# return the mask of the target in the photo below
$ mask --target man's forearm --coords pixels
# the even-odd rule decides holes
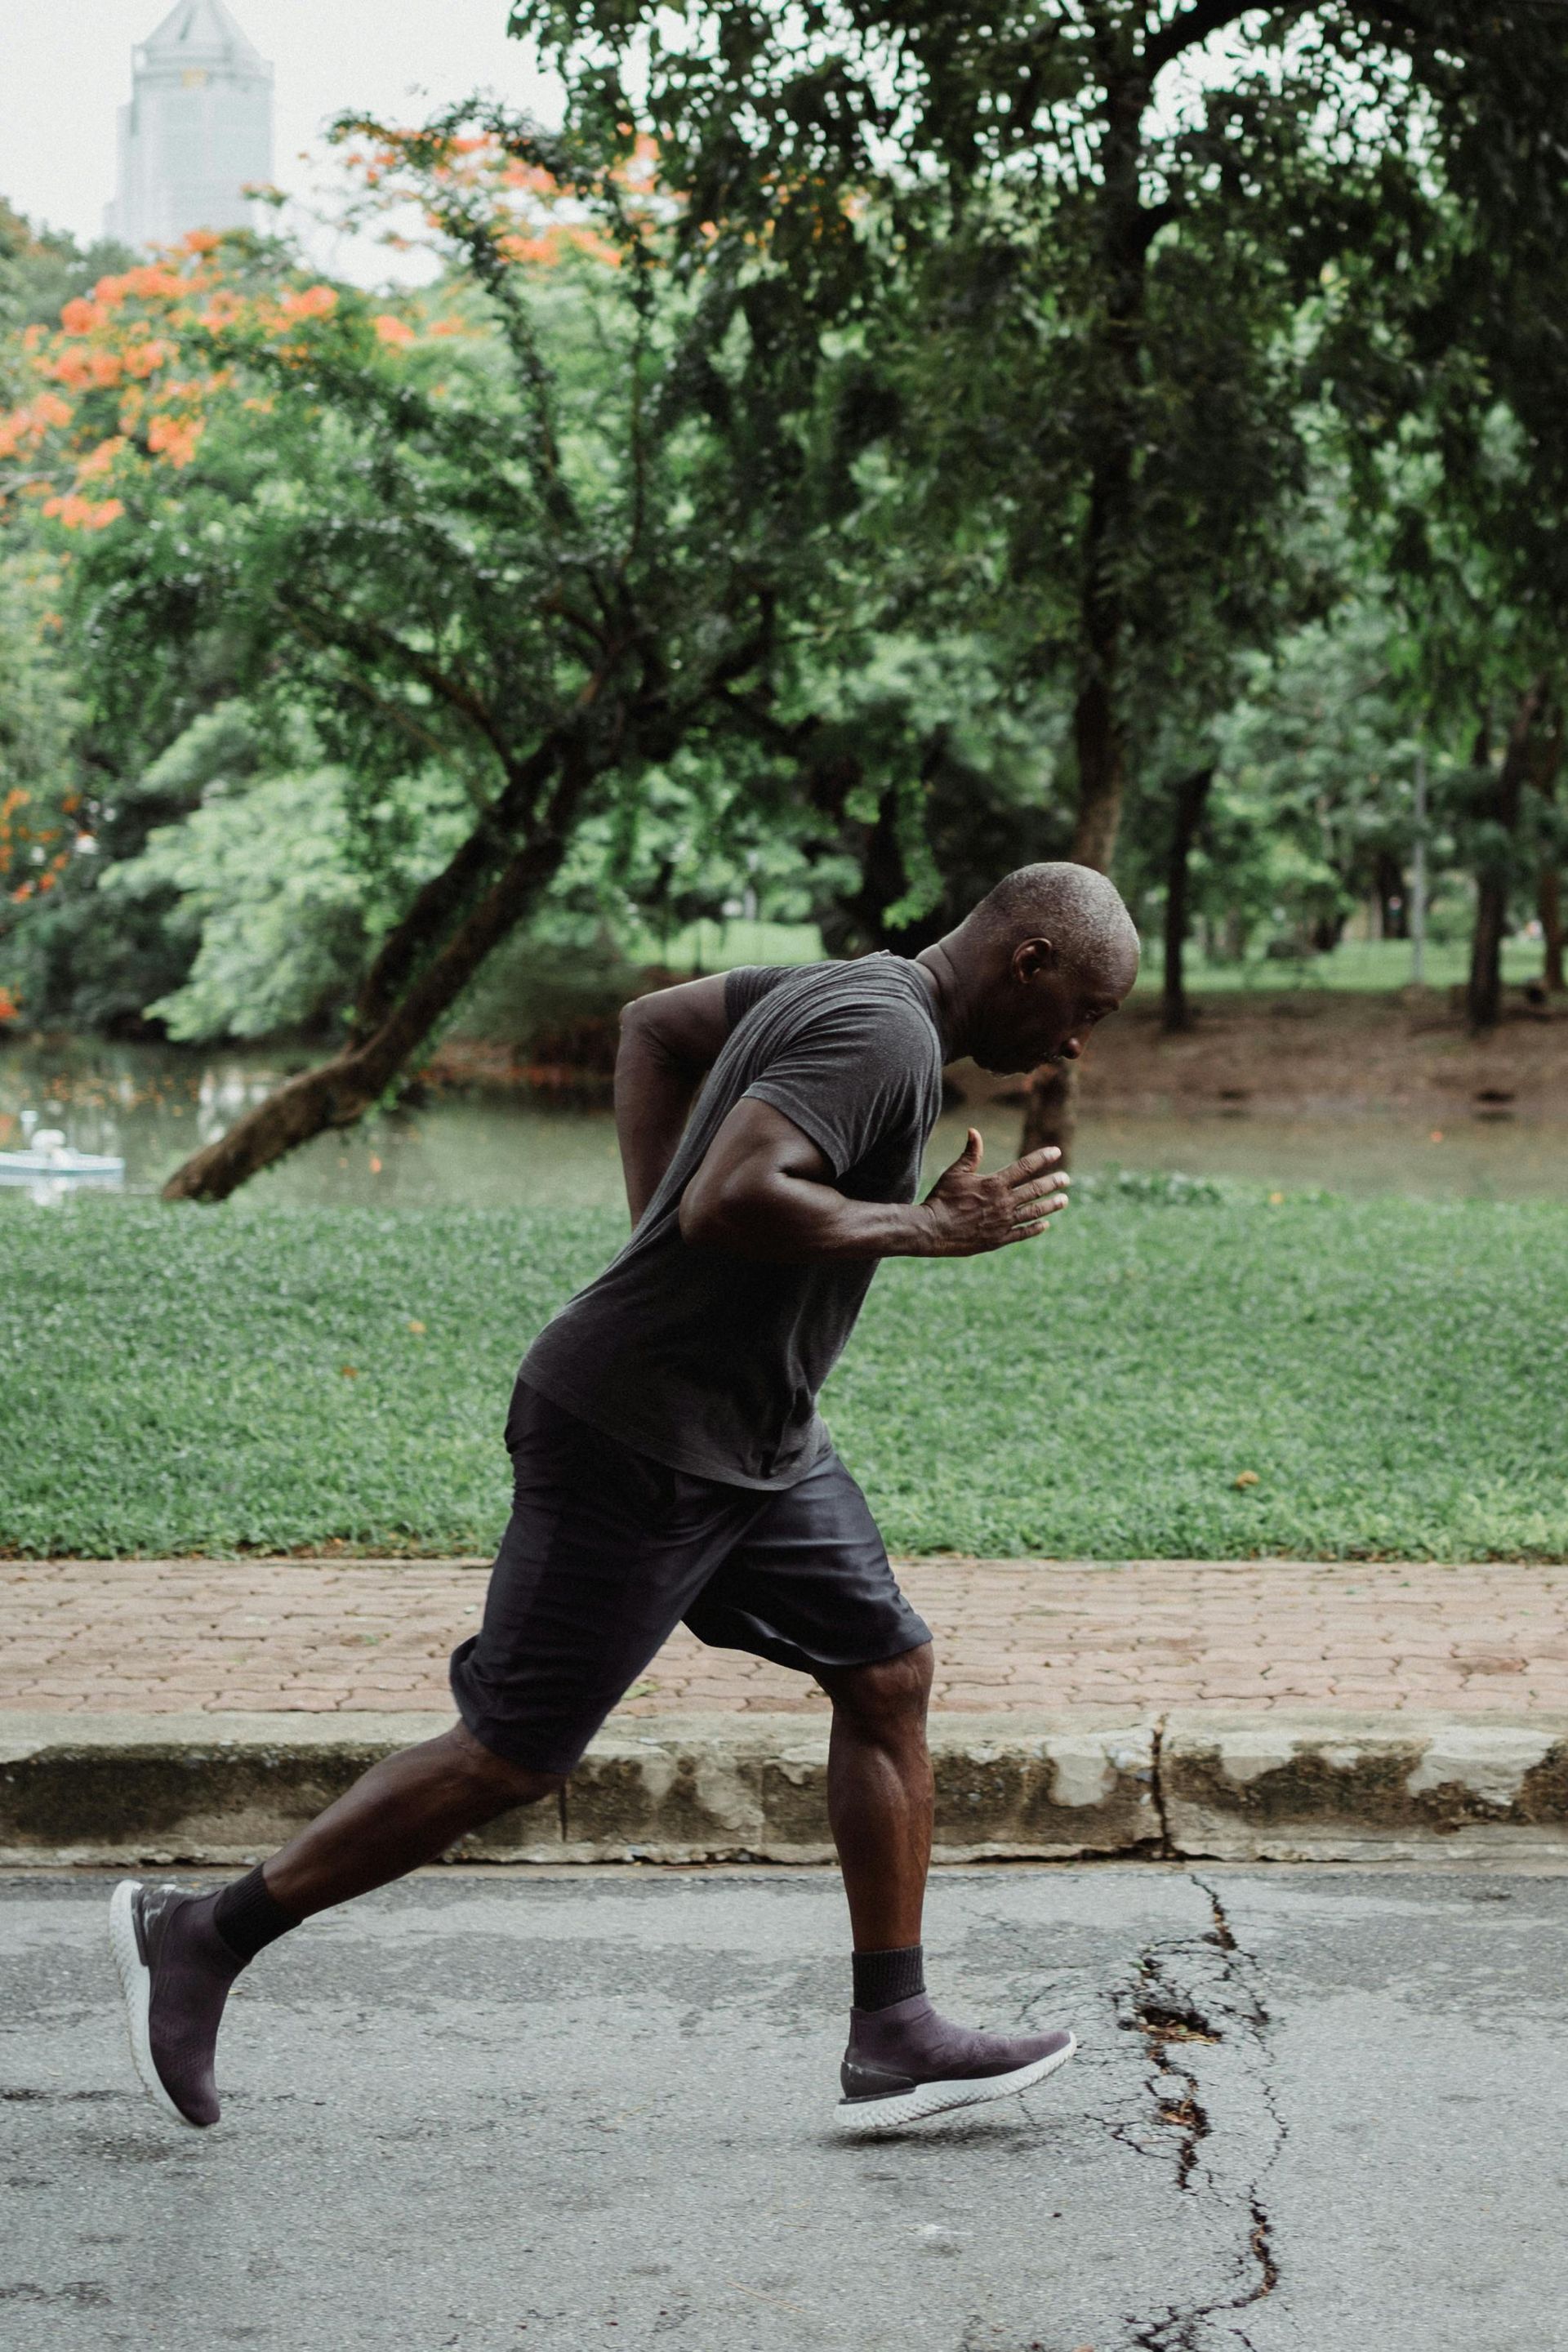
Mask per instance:
[[[623,1030],[616,1065],[614,1098],[616,1131],[631,1220],[635,1229],[658,1189],[679,1143],[689,1108],[701,1082],[702,1070],[673,1059],[645,1029]]]
[[[721,1051],[729,1033],[728,984],[723,975],[709,975],[635,999],[623,1008],[615,1078],[615,1104],[618,1140],[633,1226],[639,1223],[675,1156],[692,1104],[706,1076]]]
[[[726,1187],[709,1196],[689,1191],[680,1213],[685,1238],[743,1257],[787,1264],[933,1254],[933,1220],[920,1204],[855,1201],[826,1182],[779,1173],[751,1177],[743,1186]]]
[[[1066,1203],[1067,1176],[1057,1170],[1060,1150],[1046,1146],[991,1176],[982,1176],[983,1138],[971,1128],[963,1151],[920,1204],[858,1200],[836,1189],[832,1162],[803,1130],[764,1100],[743,1100],[731,1111],[685,1192],[679,1212],[680,1233],[687,1243],[765,1262],[791,1264],[907,1256],[972,1255],[1034,1237]]]

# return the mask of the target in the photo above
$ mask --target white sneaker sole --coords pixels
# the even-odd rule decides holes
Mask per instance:
[[[980,2078],[963,2078],[919,2084],[908,2092],[879,2099],[840,2101],[834,2119],[838,2129],[855,2132],[886,2131],[914,2124],[942,2113],[974,2105],[1028,2090],[1055,2072],[1075,2053],[1077,2042],[1070,2034],[1065,2047],[1008,2074]]]
[[[123,1993],[132,2053],[139,2080],[155,2105],[167,2116],[186,2128],[197,2129],[174,2104],[159,2077],[151,2049],[150,2032],[151,1976],[139,1953],[132,1903],[141,1883],[124,1880],[114,1888],[110,1909],[110,1942]]]

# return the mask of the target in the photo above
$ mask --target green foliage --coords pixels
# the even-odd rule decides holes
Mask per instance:
[[[1418,746],[1391,660],[1386,613],[1363,600],[1285,637],[1272,652],[1244,657],[1238,700],[1215,730],[1220,764],[1193,875],[1194,905],[1210,937],[1238,956],[1258,932],[1303,951],[1332,946],[1348,914],[1375,896],[1381,877],[1392,866],[1402,899],[1414,836],[1413,782]],[[1430,844],[1439,870],[1453,854],[1440,836]]]
[[[78,679],[59,644],[58,570],[41,550],[18,534],[0,534],[0,1002],[29,1021],[49,1007],[51,959],[93,874],[91,834],[86,853],[76,846],[83,829],[90,828],[89,785],[81,753],[82,707]]]
[[[55,764],[56,824],[60,842],[79,841],[47,895],[37,893],[0,913],[0,978],[11,981],[27,1024],[140,1029],[161,992],[173,990],[186,973],[200,936],[199,923],[183,910],[173,881],[145,876],[133,892],[117,889],[120,876],[134,872],[151,833],[188,808],[215,777],[247,775],[255,769],[255,743],[244,713],[233,705],[201,719],[139,777],[109,777],[77,755],[81,713],[74,701],[62,726]],[[52,657],[65,677],[70,674],[57,652]]]
[[[1358,902],[1407,897],[1415,741],[1427,748],[1444,915],[1468,920],[1477,876],[1503,876],[1517,915],[1568,837],[1552,794],[1564,606],[1566,194],[1559,144],[1568,73],[1562,15],[1532,5],[1277,7],[1107,0],[1007,12],[822,5],[802,16],[710,0],[673,17],[647,0],[523,0],[512,16],[566,76],[569,130],[558,140],[477,104],[408,135],[345,124],[370,149],[366,207],[412,196],[433,221],[444,274],[417,297],[315,284],[285,243],[237,239],[186,266],[183,292],[127,297],[111,328],[177,341],[165,373],[214,385],[184,463],[153,465],[146,419],[127,427],[120,384],[84,389],[73,433],[121,438],[121,524],[71,538],[72,646],[28,652],[20,709],[47,671],[58,720],[41,760],[99,845],[27,903],[0,907],[0,976],[37,1019],[132,1023],[155,1007],[189,1037],[334,1023],[371,960],[456,843],[447,812],[472,808],[475,890],[531,826],[563,836],[559,869],[531,887],[538,940],[670,936],[726,911],[820,923],[834,951],[924,945],[1011,864],[1068,852],[1087,747],[1128,785],[1119,876],[1149,917],[1161,909],[1173,780],[1218,758],[1192,875],[1195,917],[1213,952],[1326,944]],[[103,261],[0,213],[2,388],[21,397],[21,329],[86,289]],[[244,793],[165,764],[216,707],[245,711],[255,751]],[[1545,677],[1523,813],[1500,812],[1493,785],[1510,712]],[[557,825],[528,762],[567,751],[592,772]],[[438,952],[451,908],[416,941],[405,979]],[[6,531],[36,551],[37,517],[14,500]]]
[[[390,781],[378,802],[365,808],[344,771],[326,765],[257,774],[257,744],[244,710],[230,705],[194,723],[148,772],[146,789],[161,793],[201,791],[201,803],[176,824],[153,829],[140,855],[110,869],[100,894],[107,899],[173,900],[165,928],[193,943],[191,967],[181,985],[145,1008],[180,1043],[333,1026],[351,999],[371,945],[463,837],[469,812],[438,770]],[[384,853],[371,865],[356,837],[355,817],[377,829]]]
[[[1207,761],[1236,689],[1235,658],[1354,595],[1386,607],[1383,709],[1258,760],[1215,796],[1201,898],[1238,887],[1241,918],[1330,935],[1381,857],[1383,891],[1409,832],[1401,803],[1417,717],[1438,751],[1455,856],[1473,868],[1528,871],[1543,835],[1500,841],[1489,776],[1453,737],[1559,656],[1564,457],[1561,276],[1568,220],[1561,148],[1568,55],[1560,12],[1517,5],[1479,15],[1452,0],[1402,11],[1345,0],[1309,10],[1107,0],[1017,13],[823,5],[802,17],[709,0],[674,18],[647,0],[516,0],[513,28],[540,41],[584,116],[653,129],[689,203],[692,274],[742,268],[763,287],[777,336],[851,360],[837,379],[835,445],[849,531],[886,615],[939,635],[966,625],[1055,750],[1070,706],[1073,735],[1040,794],[1083,793],[1074,854],[1108,856],[1125,775],[1137,800],[1129,874],[1147,887],[1171,833],[1168,782]],[[1289,712],[1265,677],[1254,736]],[[890,828],[864,843],[864,899]],[[1327,534],[1310,529],[1315,500],[1333,509]]]
[[[0,668],[5,679],[0,701],[0,803],[6,803],[0,849],[0,887],[8,896],[47,866],[59,872],[58,855],[77,828],[69,823],[84,782],[77,750],[80,707],[74,677],[60,647],[56,604],[60,586],[55,567],[36,547],[0,539]]]
[[[234,237],[130,273],[69,310],[59,339],[37,352],[50,427],[92,497],[59,487],[51,503],[70,542],[68,607],[100,741],[123,774],[144,775],[218,698],[243,702],[258,742],[258,776],[239,801],[212,782],[173,835],[141,842],[99,911],[160,904],[195,965],[152,997],[183,1036],[254,1033],[324,1013],[362,981],[348,1043],[360,1099],[372,1100],[452,1005],[499,935],[532,912],[630,911],[679,922],[721,910],[735,891],[731,856],[765,886],[773,835],[799,840],[792,730],[816,719],[785,708],[819,597],[839,594],[826,557],[828,520],[811,446],[816,375],[773,341],[734,282],[692,289],[680,264],[677,201],[590,126],[560,140],[479,103],[412,134],[359,122],[377,205],[417,200],[435,226],[446,273],[435,289],[390,311],[354,288],[311,282],[288,246]],[[32,453],[46,426],[18,411],[9,444]]]
[[[1315,310],[1340,255],[1358,258],[1374,220],[1390,271],[1421,251],[1443,192],[1439,166],[1470,164],[1478,111],[1537,155],[1549,152],[1556,117],[1518,66],[1520,49],[1551,58],[1557,36],[1529,18],[1472,31],[1458,7],[1435,7],[1420,23],[1354,3],[1306,11],[1221,5],[1173,11],[1135,0],[1009,13],[821,5],[805,19],[711,0],[680,16],[612,0],[518,0],[513,28],[542,42],[583,117],[649,126],[689,200],[688,240],[693,274],[743,268],[765,295],[774,332],[808,351],[847,348],[835,428],[843,490],[886,590],[908,614],[975,615],[1011,676],[1053,679],[1058,700],[1100,694],[1100,734],[1152,737],[1178,703],[1224,706],[1232,647],[1270,635],[1291,605],[1321,594],[1283,525],[1308,484],[1305,404],[1324,373]],[[1369,373],[1363,338],[1384,331],[1384,304],[1343,299],[1329,308],[1337,362]]]
[[[886,1265],[826,1406],[836,1436],[896,1548],[1072,1556],[1568,1556],[1568,1496],[1558,1439],[1568,1410],[1568,1209],[1296,1197],[1277,1205],[1234,1187],[1125,1187],[1101,1180],[1039,1245],[967,1262]],[[486,1550],[498,1536],[509,1499],[500,1432],[517,1358],[543,1318],[618,1245],[624,1222],[611,1213],[287,1211],[242,1203],[183,1216],[144,1202],[83,1202],[56,1215],[8,1213],[0,1347],[9,1440],[0,1465],[0,1546],[24,1553],[279,1549],[339,1540],[369,1550]]]
[[[1117,1198],[1163,1205],[1212,1205],[1239,1197],[1237,1189],[1217,1179],[1188,1176],[1179,1171],[1133,1169],[1111,1166],[1075,1178],[1073,1206]]]
[[[177,1042],[258,1035],[321,1024],[351,994],[366,950],[359,887],[347,856],[342,772],[330,769],[267,777],[239,796],[210,797],[179,826],[157,830],[139,857],[116,870],[110,882],[111,897],[170,889],[178,894],[177,922],[196,924],[200,939],[189,976],[179,988],[146,1007]]]

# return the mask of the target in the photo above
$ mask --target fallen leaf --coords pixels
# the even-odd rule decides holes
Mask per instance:
[[[1434,1143],[1441,1143],[1444,1139],[1444,1131],[1440,1129],[1435,1129],[1430,1132],[1429,1140]]]
[[[417,1319],[409,1319],[406,1327],[409,1332],[416,1335],[423,1336],[426,1330],[426,1326],[424,1321]]]
[[[378,1156],[371,1155],[369,1161],[370,1172],[378,1175],[383,1170],[383,1161]]]
[[[1268,1205],[1282,1205],[1285,1196],[1282,1192],[1275,1191],[1268,1194]]]
[[[1246,1489],[1259,1484],[1259,1474],[1250,1470],[1245,1470],[1237,1475],[1233,1483],[1237,1489]]]
[[[354,1379],[358,1377],[357,1368],[352,1365],[346,1364],[340,1368],[342,1376],[350,1379]]]

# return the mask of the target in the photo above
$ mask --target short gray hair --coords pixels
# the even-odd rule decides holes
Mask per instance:
[[[1047,938],[1081,973],[1098,974],[1125,956],[1137,957],[1140,946],[1135,925],[1115,885],[1095,868],[1066,861],[1034,864],[1016,870],[1003,878],[973,910],[964,927],[974,926],[985,939],[1011,948],[1030,938]]]

